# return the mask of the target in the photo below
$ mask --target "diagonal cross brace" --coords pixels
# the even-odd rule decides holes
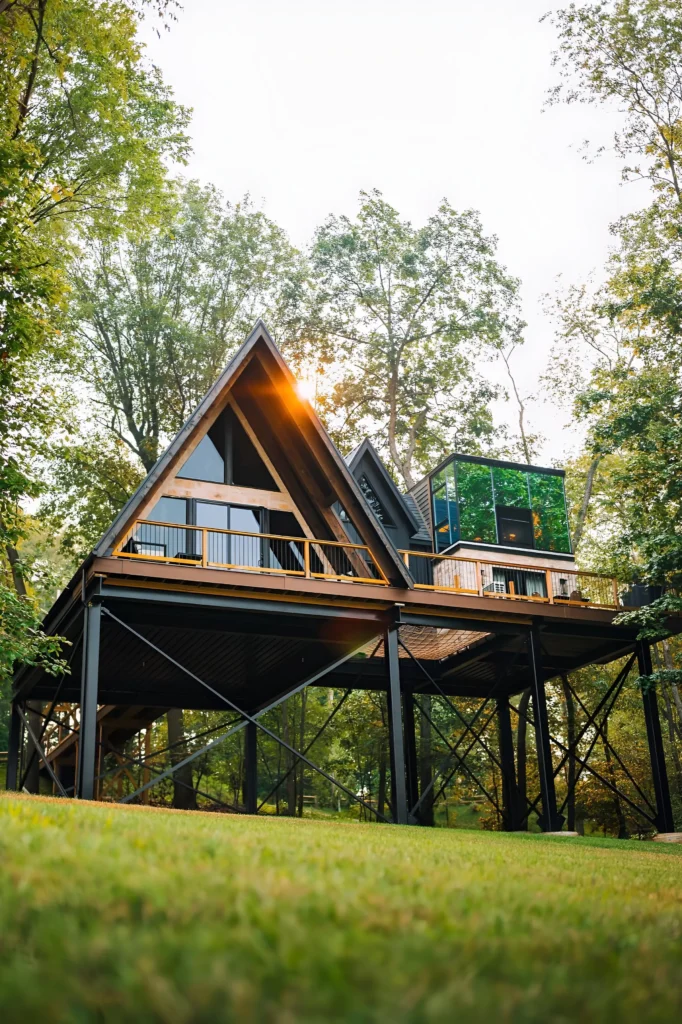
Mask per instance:
[[[639,795],[655,815],[656,809],[652,804],[637,782],[608,738],[604,731],[604,727],[608,714],[600,723],[594,722],[594,725],[603,743],[610,751],[618,763],[621,769],[632,784]],[[579,696],[568,682],[568,687],[573,697],[577,702],[585,714],[590,717],[589,712]],[[622,683],[612,703],[612,708],[622,688]],[[576,775],[576,783],[580,775],[580,770]]]
[[[634,811],[641,815],[654,825],[656,825],[655,820],[645,811],[631,800],[626,794],[622,792],[583,759],[574,753],[575,760],[586,770],[592,774],[604,785],[612,792],[624,800],[632,807]],[[560,749],[568,754],[570,749],[554,737],[550,735],[550,740]],[[534,728],[534,721],[526,714],[522,715],[530,725]]]
[[[442,689],[436,681],[422,664],[412,653],[402,639],[399,639],[400,644],[430,682],[437,690],[455,714],[465,726],[468,731],[469,725],[466,720]],[[472,734],[477,737],[476,741],[480,743],[486,753],[502,772],[502,766],[491,750],[476,733]]]
[[[34,745],[35,750],[42,761],[60,793],[63,798],[67,796],[66,792],[60,781],[53,770],[42,747],[21,707],[17,704],[16,709]]]
[[[242,716],[243,721],[236,725],[219,739],[214,741],[209,747],[216,745],[243,728],[250,722],[256,724],[258,728],[341,790],[353,800],[366,808],[386,823],[390,822],[342,783],[325,771],[263,724],[259,719],[268,711],[278,706],[285,700],[343,664],[365,648],[367,641],[332,664],[319,671],[292,690],[253,715],[247,713],[228,698],[126,623],[113,614],[106,606],[102,606],[103,613],[140,640]],[[123,803],[130,802],[135,797],[194,759],[201,752],[196,752],[183,760],[123,799]]]
[[[502,813],[499,805],[466,762],[466,758],[476,744],[476,738],[462,755],[458,754],[455,747],[451,744],[431,718],[415,699],[416,706],[448,748],[450,755],[454,757],[462,770],[468,774],[497,812]],[[448,782],[444,782],[440,787],[438,792],[434,798],[434,803],[438,800]],[[493,716],[489,716],[481,729],[481,733],[485,731]],[[457,765],[454,770],[457,771]]]
[[[333,709],[325,721],[304,749],[302,754],[307,754],[316,741],[322,734],[346,701],[350,695],[352,691],[347,689],[339,702]],[[284,783],[295,769],[297,762],[294,762],[285,775],[278,780],[258,806],[257,812],[267,803],[270,798]]]

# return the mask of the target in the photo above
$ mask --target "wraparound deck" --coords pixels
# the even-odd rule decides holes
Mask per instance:
[[[374,587],[388,587],[389,583],[368,546],[351,542],[321,540],[305,537],[255,533],[144,520],[137,520],[111,554],[117,558],[206,569],[351,583]],[[482,597],[494,600],[569,607],[620,610],[628,607],[626,601],[627,587],[614,578],[572,569],[541,568],[504,560],[492,562],[447,555],[401,550],[401,554],[418,590]]]

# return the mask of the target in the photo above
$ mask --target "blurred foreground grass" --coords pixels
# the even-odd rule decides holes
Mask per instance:
[[[367,825],[178,812],[4,795],[0,799],[0,1018],[5,1022],[288,1022],[600,1021],[673,1022],[682,1018],[682,849],[656,844]]]

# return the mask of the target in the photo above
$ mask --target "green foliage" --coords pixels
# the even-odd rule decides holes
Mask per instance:
[[[299,292],[305,287],[305,266],[283,232],[247,199],[235,205],[225,202],[214,188],[179,183],[174,201],[162,226],[153,226],[143,234],[135,223],[119,238],[93,231],[74,268],[71,319],[79,343],[79,372],[95,402],[102,428],[128,445],[148,472],[158,457],[161,446],[184,423],[224,367],[228,357],[246,337],[258,316],[263,316],[287,342],[283,349],[295,360],[298,342],[295,323]]]
[[[40,508],[41,521],[53,526],[58,535],[61,550],[70,555],[75,567],[93,548],[102,535],[107,531],[115,517],[142,480],[142,470],[134,464],[128,448],[122,441],[99,433],[95,429],[91,434],[53,447],[47,467],[48,477],[48,493]]]
[[[609,264],[607,282],[592,295],[585,289],[574,289],[558,305],[564,351],[556,377],[568,362],[589,368],[572,374],[576,411],[588,427],[588,453],[601,468],[593,481],[598,521],[610,517],[610,527],[591,530],[596,549],[591,561],[600,568],[618,569],[623,576],[677,588],[682,582],[682,463],[681,375],[682,281],[679,271],[681,251],[682,193],[680,186],[680,151],[682,116],[682,83],[678,72],[682,55],[682,13],[678,4],[659,0],[621,0],[560,10],[553,19],[559,33],[559,49],[554,58],[563,80],[552,93],[552,101],[603,103],[618,102],[623,112],[623,130],[614,137],[616,152],[624,159],[624,177],[645,177],[652,185],[651,207],[626,218],[613,228],[618,244]],[[643,636],[659,637],[667,605],[628,617],[642,624]]]
[[[138,6],[118,0],[30,0],[18,2],[0,2],[0,341],[0,680],[5,691],[15,661],[41,665],[49,672],[60,671],[59,638],[45,638],[38,630],[38,607],[30,581],[40,590],[41,566],[24,560],[19,548],[28,526],[20,502],[39,495],[44,485],[37,468],[49,454],[51,435],[69,428],[67,403],[55,388],[54,369],[69,366],[69,345],[64,332],[69,289],[68,272],[78,230],[95,223],[116,233],[125,223],[158,215],[164,190],[166,159],[182,160],[186,156],[188,112],[174,102],[157,69],[145,62],[136,34],[140,9],[153,6],[162,14],[171,12],[172,0]]]
[[[0,964],[0,998],[9,1020],[274,1021],[285,1017],[299,1021],[452,1021],[454,1012],[471,1020],[583,1020],[588,1006],[590,1022],[667,1022],[680,1017],[679,952],[682,917],[678,899],[680,851],[640,843],[300,821],[169,812],[2,796],[0,846],[4,867],[0,880],[0,926],[7,950]]]
[[[615,151],[626,163],[623,169],[624,180],[647,177],[660,201],[679,202],[681,197],[678,165],[682,144],[682,81],[679,76],[679,63],[682,46],[682,13],[678,0],[607,0],[598,3],[579,5],[574,3],[548,17],[557,30],[559,46],[552,60],[562,80],[550,91],[549,103],[616,103],[625,116],[623,129],[614,135]]]
[[[338,364],[321,405],[339,445],[349,448],[368,433],[409,487],[416,482],[416,472],[434,466],[452,446],[456,433],[458,449],[476,452],[492,435],[492,425],[488,405],[494,390],[475,372],[474,359],[484,358],[505,340],[517,338],[523,326],[518,317],[517,298],[518,282],[507,274],[495,259],[496,239],[484,236],[477,212],[458,213],[445,201],[421,229],[403,220],[378,191],[362,194],[357,219],[332,216],[318,229],[310,256],[317,288],[315,315],[311,329],[332,340]]]

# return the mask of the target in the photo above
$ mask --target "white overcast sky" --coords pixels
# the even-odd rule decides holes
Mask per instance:
[[[193,108],[192,134],[194,153],[186,174],[216,185],[232,201],[247,193],[302,247],[329,212],[355,214],[359,190],[378,187],[403,216],[420,225],[445,195],[456,208],[478,208],[486,231],[499,237],[499,257],[522,282],[523,314],[528,323],[525,346],[516,356],[523,391],[534,394],[552,343],[552,325],[543,314],[540,297],[557,290],[559,274],[565,284],[582,281],[593,271],[600,272],[610,245],[609,223],[646,201],[640,186],[620,186],[620,165],[608,154],[590,165],[578,152],[583,139],[608,145],[619,114],[583,106],[542,109],[547,88],[557,80],[549,62],[555,36],[549,23],[538,23],[552,0],[288,0],[186,0],[177,22],[158,39],[150,21],[144,32],[148,52],[181,102]],[[548,436],[542,460],[556,461],[569,454],[576,438],[562,428],[568,416],[541,402],[530,408],[531,426]],[[500,414],[513,421],[512,407]]]

